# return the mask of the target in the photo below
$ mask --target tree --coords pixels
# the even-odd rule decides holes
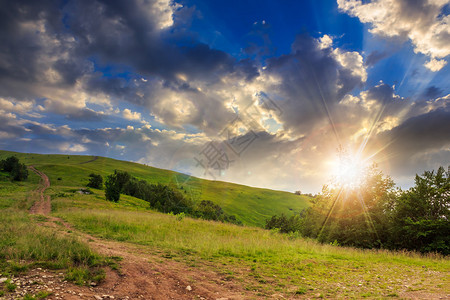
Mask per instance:
[[[92,173],[89,176],[89,181],[87,185],[89,187],[95,188],[97,189],[101,189],[103,186],[103,179],[101,175]]]
[[[196,210],[197,216],[206,220],[222,220],[222,218],[224,214],[222,207],[209,200],[202,200],[197,206]]]
[[[120,194],[125,184],[129,181],[131,177],[129,173],[122,171],[115,170],[113,174],[107,176],[105,183],[105,196],[107,200],[115,202],[118,202],[120,198]]]
[[[27,179],[28,177],[28,170],[25,164],[20,163],[18,158],[14,156],[10,156],[10,157],[0,161],[0,169],[3,171],[10,173],[11,177],[12,180],[17,181],[22,181]]]
[[[425,171],[422,176],[416,175],[415,182],[415,186],[400,195],[393,208],[393,222],[391,230],[393,247],[398,248],[403,248],[425,252],[436,251],[446,254],[450,254],[450,165],[447,171],[442,167],[436,171]]]
[[[279,229],[280,232],[284,233],[295,232],[300,231],[301,223],[301,216],[299,215],[293,215],[289,218],[285,216],[287,215],[282,214],[279,217],[275,215],[271,217],[272,218],[266,220],[266,223],[265,228],[268,229]]]
[[[367,248],[380,247],[389,241],[388,236],[388,232],[390,208],[395,197],[394,183],[390,177],[384,175],[374,165],[366,170],[360,185],[352,188],[345,188],[340,186],[334,187],[324,186],[321,194],[317,197],[311,200],[311,207],[307,209],[302,222],[301,231],[304,236],[316,238],[320,241],[329,243],[336,241],[343,245]]]

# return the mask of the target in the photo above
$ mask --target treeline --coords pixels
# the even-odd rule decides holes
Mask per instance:
[[[18,158],[14,156],[11,156],[5,159],[1,160],[0,161],[0,170],[4,172],[9,173],[10,179],[14,181],[23,181],[27,179],[28,177],[28,171],[26,165],[21,163],[20,162]]]
[[[450,254],[450,168],[446,171],[442,166],[436,171],[425,171],[422,176],[416,175],[415,186],[405,191],[396,188],[393,180],[384,175],[373,166],[367,172],[361,186],[350,190],[339,188],[324,187],[321,194],[311,200],[311,206],[300,214],[289,217],[284,215],[274,216],[266,221],[266,229],[272,229],[276,228],[283,233],[297,232],[303,236],[317,239],[322,242],[364,248],[406,249],[422,252],[438,252],[446,255]]]
[[[105,182],[105,195],[107,200],[118,202],[120,198],[120,194],[125,194],[147,201],[151,207],[163,213],[182,214],[188,215],[195,218],[225,222],[241,225],[243,223],[233,215],[226,214],[220,206],[209,200],[204,200],[197,202],[181,193],[177,188],[161,184],[151,184],[144,180],[140,180],[130,175],[128,172],[115,170],[114,173],[107,176]],[[102,180],[100,175],[90,174],[88,186],[97,188],[102,186]]]

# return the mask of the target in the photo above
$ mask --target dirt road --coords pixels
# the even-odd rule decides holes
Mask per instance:
[[[38,170],[33,166],[29,166],[29,169],[41,177],[41,182],[37,189],[33,191],[33,197],[36,199],[33,205],[30,209],[30,213],[35,214],[49,215],[51,211],[51,207],[50,196],[44,194],[45,190],[50,187],[50,182],[48,176],[42,172]]]
[[[232,282],[223,275],[219,274],[207,265],[191,267],[182,262],[178,262],[149,253],[149,249],[142,246],[101,239],[79,231],[63,220],[49,215],[51,211],[50,197],[44,194],[45,190],[50,187],[50,181],[44,173],[31,166],[30,169],[42,178],[39,187],[32,193],[36,200],[30,212],[34,214],[43,214],[49,219],[41,224],[53,229],[60,234],[76,236],[90,245],[92,250],[106,256],[118,256],[124,258],[120,263],[120,272],[108,269],[106,279],[98,285],[92,286],[79,286],[60,280],[54,280],[59,273],[55,272],[54,276],[50,275],[53,271],[36,269],[26,276],[33,276],[34,282],[38,276],[41,282],[54,293],[46,299],[181,299],[243,299],[256,297],[252,292],[246,291],[237,283]],[[28,284],[23,284],[21,288],[26,289]]]

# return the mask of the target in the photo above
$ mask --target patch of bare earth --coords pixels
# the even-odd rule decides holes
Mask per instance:
[[[243,290],[241,286],[230,281],[224,282],[221,275],[204,268],[191,268],[184,263],[168,260],[156,255],[149,254],[145,247],[119,242],[100,239],[76,230],[69,224],[61,219],[49,215],[51,211],[50,197],[44,194],[45,190],[51,185],[47,175],[33,167],[29,168],[41,177],[41,185],[32,193],[36,200],[29,213],[46,215],[49,219],[41,225],[52,227],[61,234],[69,234],[78,236],[90,245],[91,249],[103,255],[121,257],[119,271],[106,269],[106,279],[97,285],[93,283],[86,286],[78,286],[64,280],[61,272],[38,268],[34,269],[29,273],[13,279],[17,286],[16,291],[0,299],[17,299],[22,297],[27,293],[32,295],[41,290],[46,290],[53,293],[46,299],[223,299],[239,299],[256,298],[251,292]]]
[[[47,215],[50,214],[51,210],[50,196],[44,194],[45,190],[50,187],[50,182],[48,176],[42,172],[38,170],[32,166],[28,168],[41,177],[41,182],[36,190],[32,192],[34,199],[36,199],[34,203],[30,209],[30,213],[35,214]]]
[[[243,269],[236,266],[236,273],[242,273],[240,281],[226,279],[217,270],[217,266],[211,266],[206,263],[198,263],[195,267],[191,267],[184,263],[165,258],[160,255],[149,253],[150,249],[143,246],[101,239],[79,231],[63,220],[49,215],[51,210],[50,197],[44,195],[44,191],[50,186],[50,182],[44,173],[30,166],[30,169],[41,177],[41,184],[33,193],[36,201],[29,213],[46,215],[49,219],[40,225],[51,227],[60,234],[77,236],[90,245],[91,249],[105,256],[113,256],[122,258],[119,271],[106,269],[106,279],[99,284],[89,283],[85,286],[78,286],[65,280],[63,274],[58,271],[54,271],[36,268],[25,274],[12,279],[17,286],[13,293],[9,293],[0,299],[22,299],[25,294],[35,294],[40,291],[48,291],[52,293],[47,299],[187,299],[255,299],[259,298],[256,292],[243,289],[244,284],[252,281]],[[450,299],[450,296],[443,293],[432,293],[422,290],[420,291],[411,291],[399,293],[399,297],[403,299]],[[312,295],[291,295],[276,294],[263,297],[274,299],[310,298],[322,297],[320,293]],[[346,298],[341,295],[336,297]]]

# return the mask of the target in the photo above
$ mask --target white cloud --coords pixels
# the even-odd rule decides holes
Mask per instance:
[[[376,35],[393,38],[399,38],[405,41],[410,40],[414,46],[414,51],[428,56],[432,59],[425,66],[433,71],[439,71],[446,63],[445,59],[450,53],[450,16],[441,14],[442,9],[449,1],[435,0],[412,1],[400,0],[375,0],[364,4],[361,0],[337,0],[339,9],[351,15],[359,18],[361,22],[368,23],[372,25],[370,32]]]
[[[83,152],[87,150],[87,148],[83,145],[79,144],[63,143],[62,144],[58,146],[58,149],[63,152]]]
[[[123,117],[128,120],[132,120],[139,121],[141,120],[141,113],[137,112],[133,112],[129,109],[124,109],[123,112]]]
[[[442,60],[432,59],[426,63],[425,66],[426,67],[432,71],[434,72],[438,71],[444,67],[447,63],[445,60]]]
[[[176,10],[182,7],[182,5],[175,3],[171,0],[159,0],[155,1],[137,0],[137,4],[148,16],[150,18],[155,22],[160,29],[164,29],[173,25],[173,15]]]

